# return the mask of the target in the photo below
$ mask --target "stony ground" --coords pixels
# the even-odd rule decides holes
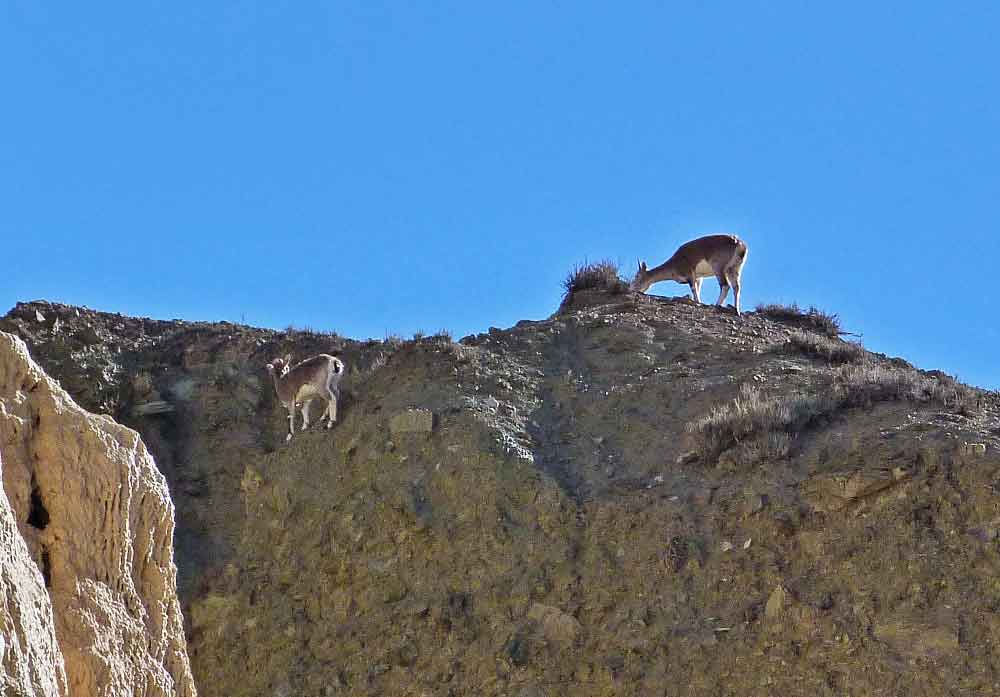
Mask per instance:
[[[751,437],[710,453],[692,423],[732,406],[750,388],[764,400],[816,400],[839,393],[844,368],[800,350],[790,341],[800,329],[752,313],[742,316],[685,301],[596,291],[578,294],[553,317],[452,342],[448,336],[361,343],[304,331],[275,332],[228,324],[153,322],[44,303],[18,305],[0,325],[23,336],[41,363],[88,408],[107,411],[142,433],[171,485],[178,512],[177,552],[193,670],[201,695],[978,695],[998,692],[1000,485],[1000,419],[995,395],[974,392],[971,403],[944,375],[918,372],[899,360],[864,354],[864,365],[923,384],[926,396],[842,401],[764,447]],[[284,411],[274,398],[262,364],[290,350],[298,360],[319,350],[341,355],[348,365],[339,424],[331,431],[313,429],[284,444]]]

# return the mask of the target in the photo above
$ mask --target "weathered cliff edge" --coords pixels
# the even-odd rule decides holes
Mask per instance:
[[[0,331],[0,472],[3,484],[0,500],[0,690],[4,697],[26,695],[192,697],[196,694],[188,661],[176,588],[176,568],[173,561],[173,508],[164,479],[137,433],[107,417],[87,413],[31,359],[22,340]]]

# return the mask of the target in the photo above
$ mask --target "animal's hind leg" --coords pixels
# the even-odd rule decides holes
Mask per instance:
[[[327,424],[327,429],[332,428],[333,423],[335,423],[337,419],[337,390],[328,389],[328,403],[326,412]]]
[[[717,279],[720,286],[720,294],[716,304],[718,306],[722,306],[729,291],[729,283],[724,272],[717,275]]]
[[[295,409],[294,404],[288,409],[289,413],[288,419],[289,421],[289,429],[288,433],[286,437],[286,442],[291,439],[294,431],[294,421]]]
[[[733,287],[735,312],[738,316],[741,314],[740,307],[741,283],[741,268],[735,268],[727,269],[727,274]]]
[[[309,422],[309,407],[312,400],[306,399],[302,404],[302,408],[303,422],[301,430],[304,431],[308,428]]]
[[[742,254],[726,271],[734,291],[734,305],[737,315],[741,314],[740,306],[741,284],[742,271],[748,255],[748,251],[744,249]]]

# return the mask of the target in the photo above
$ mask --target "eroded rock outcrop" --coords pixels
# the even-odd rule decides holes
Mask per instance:
[[[164,480],[138,434],[107,417],[90,414],[75,404],[68,394],[32,361],[22,340],[0,331],[0,465],[5,496],[0,497],[0,625],[4,626],[0,681],[6,695],[131,695],[192,697],[195,693],[186,651],[181,614],[176,595],[176,569],[172,558],[173,510]]]
[[[13,511],[4,492],[0,488],[0,695],[66,695],[66,678],[62,655],[57,644],[52,610],[40,571],[33,562],[26,545],[19,532]]]

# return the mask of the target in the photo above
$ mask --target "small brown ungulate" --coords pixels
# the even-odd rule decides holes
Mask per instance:
[[[648,270],[644,262],[639,262],[638,270],[630,286],[633,291],[644,292],[654,283],[666,280],[672,280],[689,285],[694,300],[700,303],[700,290],[703,277],[716,276],[720,285],[720,295],[716,305],[723,305],[730,286],[733,288],[736,314],[740,315],[741,275],[748,251],[746,243],[734,235],[710,235],[684,243],[665,263]]]
[[[313,399],[324,399],[327,403],[327,407],[320,419],[327,418],[327,428],[331,428],[337,419],[337,401],[339,393],[339,383],[345,371],[345,365],[339,358],[326,354],[318,354],[292,366],[290,353],[284,357],[272,360],[266,367],[272,378],[278,397],[288,411],[289,431],[286,437],[286,441],[291,439],[294,431],[295,409],[301,404],[303,420],[301,431],[309,427],[309,406]]]

